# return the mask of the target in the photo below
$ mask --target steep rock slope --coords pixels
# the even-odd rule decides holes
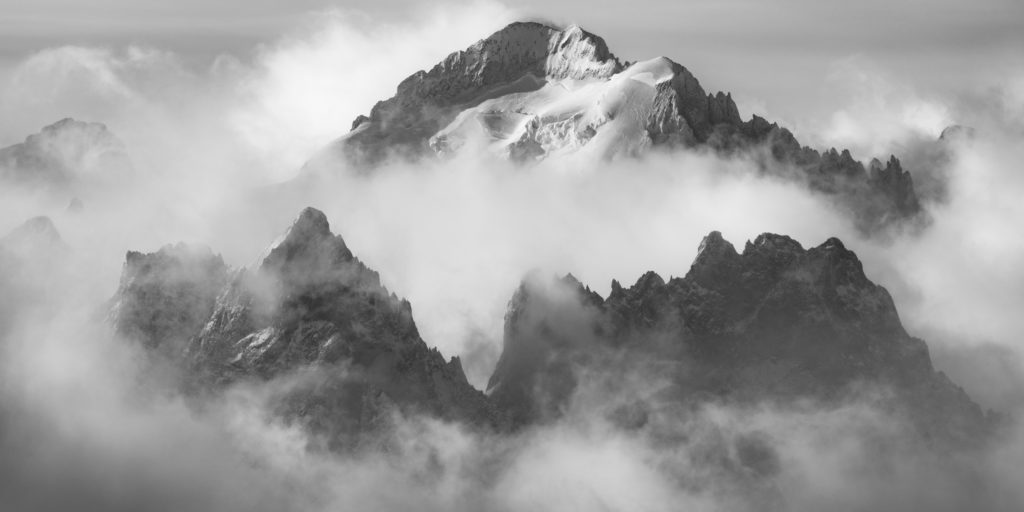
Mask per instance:
[[[187,345],[178,352],[179,362],[190,371],[192,384],[204,393],[240,381],[280,381],[283,392],[276,406],[286,416],[300,421],[324,437],[326,445],[342,449],[387,424],[390,413],[403,409],[476,425],[497,425],[501,419],[482,394],[468,384],[458,358],[446,360],[419,337],[409,304],[384,289],[377,274],[354,257],[341,237],[332,234],[324,213],[308,207],[255,268],[226,272],[220,259],[204,251],[167,248],[148,256],[130,252],[111,319],[121,332],[154,347],[188,332]]]
[[[560,415],[587,381],[612,379],[625,384],[629,372],[641,372],[646,380],[664,383],[660,397],[679,402],[722,400],[741,403],[784,402],[807,399],[833,404],[862,389],[882,389],[887,404],[927,437],[961,441],[982,438],[988,424],[980,408],[942,374],[933,369],[925,343],[905,332],[888,291],[866,279],[857,256],[835,238],[808,250],[789,237],[763,233],[740,253],[716,231],[705,238],[687,275],[667,281],[650,271],[628,289],[613,281],[611,294],[603,299],[570,276],[554,282],[529,276],[511,300],[506,318],[504,351],[488,386],[489,397],[500,407],[510,411],[520,425]]]
[[[220,256],[216,255],[208,248],[177,244],[166,246],[154,253],[144,254],[133,250],[127,253],[121,279],[111,310],[111,318],[118,334],[135,339],[152,348],[160,347],[172,353],[183,350],[189,339],[205,324],[213,310],[216,298],[228,280],[228,269]]]
[[[556,156],[567,156],[603,159],[641,154],[655,147],[697,147],[727,154],[750,150],[764,171],[803,181],[814,190],[835,197],[868,233],[893,222],[915,217],[921,210],[910,175],[894,157],[885,165],[864,166],[847,152],[831,149],[822,153],[801,145],[789,131],[756,115],[744,122],[729,93],[707,93],[690,71],[664,56],[627,65],[616,59],[602,39],[574,25],[562,30],[537,23],[514,23],[464,50],[452,54],[428,71],[419,71],[400,83],[394,96],[375,105],[369,115],[355,119],[351,132],[334,143],[324,154],[339,155],[363,170],[389,157],[412,158],[456,153],[467,148],[480,149],[517,161],[531,161]]]

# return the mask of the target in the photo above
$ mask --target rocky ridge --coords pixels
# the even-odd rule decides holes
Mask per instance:
[[[331,233],[324,213],[307,207],[280,241],[273,245],[257,267],[231,271],[211,252],[170,245],[153,254],[129,253],[110,319],[122,334],[154,347],[173,345],[175,360],[187,370],[189,385],[199,393],[246,381],[279,382],[285,391],[275,407],[287,417],[306,425],[330,447],[343,449],[363,441],[369,434],[386,427],[391,414],[411,411],[482,426],[500,424],[500,417],[482,394],[467,382],[458,358],[446,360],[419,337],[409,304],[381,286],[379,275],[354,257],[342,238]]]
[[[503,351],[484,394],[469,385],[457,358],[446,360],[419,337],[409,304],[383,288],[379,275],[357,259],[341,237],[333,234],[323,213],[308,207],[254,268],[231,270],[209,250],[170,245],[153,254],[129,253],[110,319],[121,334],[171,356],[185,371],[193,391],[206,394],[244,381],[276,384],[283,390],[275,409],[318,434],[330,448],[345,449],[387,429],[393,413],[414,412],[485,428],[522,427],[556,420],[578,407],[604,414],[625,428],[644,428],[666,403],[686,407],[715,402],[792,404],[810,400],[827,406],[865,395],[912,426],[926,440],[959,446],[985,439],[993,424],[965,392],[932,367],[926,343],[905,332],[888,291],[867,279],[859,259],[835,237],[807,250],[790,237],[766,233],[747,243],[740,253],[716,231],[706,236],[686,276],[667,280],[649,271],[628,289],[613,280],[610,295],[602,297],[572,277],[547,279],[534,272],[525,279],[508,305]]]
[[[808,250],[789,237],[765,233],[738,251],[716,231],[706,236],[687,275],[666,281],[650,271],[628,289],[613,281],[609,297],[602,298],[571,276],[552,280],[533,275],[527,278],[511,300],[506,317],[504,351],[488,386],[488,395],[500,409],[510,411],[517,425],[546,421],[564,414],[586,386],[614,380],[613,389],[622,388],[631,372],[662,383],[656,402],[792,403],[803,399],[835,404],[865,389],[880,390],[888,407],[902,415],[926,438],[965,444],[985,438],[989,423],[979,406],[931,364],[926,343],[905,332],[888,291],[868,280],[856,255],[834,238]],[[642,426],[650,402],[635,398],[627,417],[636,427]]]

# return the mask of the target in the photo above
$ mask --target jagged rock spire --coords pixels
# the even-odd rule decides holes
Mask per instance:
[[[353,262],[354,257],[341,236],[332,233],[326,215],[321,211],[308,206],[303,210],[280,240],[271,247],[260,266],[260,271],[279,279],[283,285],[291,287],[296,286],[312,285],[355,276],[359,272],[352,272],[349,264]]]
[[[733,280],[736,270],[736,266],[739,256],[732,244],[724,239],[721,233],[717,231],[713,231],[705,236],[699,246],[697,255],[691,267],[687,276],[698,282]]]
[[[160,346],[187,371],[187,389],[212,393],[237,380],[272,379],[296,373],[315,373],[317,378],[292,385],[276,400],[275,409],[293,420],[306,424],[329,448],[350,449],[365,436],[378,436],[398,409],[481,426],[494,426],[502,420],[483,395],[467,382],[458,357],[447,360],[420,338],[408,303],[389,292],[380,284],[379,276],[351,254],[340,236],[333,234],[325,214],[313,208],[305,208],[256,269],[238,270],[218,280],[224,264],[207,251],[189,260],[194,251],[172,245],[153,254],[129,253],[111,319],[121,332],[151,347]],[[166,339],[187,340],[187,344],[165,344]]]
[[[509,411],[518,424],[565,415],[574,400],[611,400],[586,394],[595,389],[603,393],[617,389],[633,370],[666,386],[660,399],[672,398],[681,402],[812,399],[828,403],[866,383],[890,388],[896,397],[888,406],[902,409],[925,437],[960,443],[974,440],[989,427],[979,408],[958,388],[933,369],[925,343],[906,334],[888,291],[868,280],[856,255],[835,237],[807,250],[790,237],[766,232],[747,244],[741,255],[716,231],[704,238],[689,274],[666,282],[650,271],[628,289],[615,282],[608,298],[602,301],[577,300],[573,311],[563,297],[556,314],[543,285],[534,285],[530,296],[515,303],[516,313],[506,317],[505,347],[490,383],[492,401]],[[631,420],[643,422],[642,412]]]

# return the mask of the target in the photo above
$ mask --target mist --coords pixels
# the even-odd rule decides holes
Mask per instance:
[[[1024,430],[1017,421],[1022,409],[1024,306],[1023,178],[1017,169],[1024,156],[1024,71],[980,93],[917,92],[859,59],[835,64],[852,91],[819,132],[817,119],[797,122],[796,136],[810,145],[849,147],[859,159],[908,154],[915,183],[932,183],[939,192],[926,196],[927,226],[868,238],[825,196],[759,171],[752,155],[725,157],[697,151],[656,152],[640,158],[548,160],[525,167],[470,150],[451,158],[387,162],[370,174],[330,160],[305,169],[302,165],[409,75],[523,15],[499,3],[477,3],[467,8],[426,10],[417,22],[381,23],[345,10],[313,13],[302,26],[240,54],[224,54],[199,64],[161,48],[64,46],[29,54],[0,74],[0,142],[11,144],[66,116],[105,123],[124,142],[135,172],[128,180],[87,182],[73,193],[0,188],[0,237],[36,215],[49,215],[65,246],[5,247],[0,317],[0,496],[13,510],[333,510],[340,508],[456,510],[589,509],[622,510],[911,510],[1020,510],[1024,497],[1014,478],[1024,458]],[[891,291],[907,331],[928,341],[934,362],[982,405],[1005,415],[1004,428],[989,447],[943,459],[913,442],[902,419],[875,406],[884,390],[869,390],[828,409],[815,404],[743,406],[718,402],[697,409],[659,408],[650,430],[629,430],[609,419],[599,402],[638,400],[657,405],[658,376],[638,369],[614,392],[584,386],[575,393],[565,417],[505,437],[425,417],[395,416],[378,449],[342,454],[323,451],[312,434],[274,414],[274,397],[308,375],[292,374],[261,384],[241,383],[214,397],[185,397],[174,385],[179,370],[114,333],[105,318],[128,250],[150,252],[178,240],[208,246],[235,268],[250,266],[306,205],[322,209],[356,256],[380,274],[387,288],[410,301],[421,336],[447,356],[460,356],[470,382],[482,390],[500,354],[506,304],[527,273],[571,274],[605,296],[613,279],[630,284],[650,269],[665,277],[685,275],[704,235],[715,229],[737,245],[764,232],[787,234],[808,247],[836,235],[862,259],[867,277]],[[977,137],[937,144],[943,127],[956,123],[974,127]],[[73,196],[83,201],[82,212],[66,209]]]

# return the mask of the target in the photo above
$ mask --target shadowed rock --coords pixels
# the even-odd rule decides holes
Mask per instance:
[[[166,246],[154,253],[145,254],[133,251],[127,253],[120,283],[112,308],[112,316],[116,330],[120,335],[137,340],[150,348],[160,347],[170,353],[181,351],[190,338],[203,326],[211,314],[218,294],[228,279],[228,269],[220,256],[212,253],[209,248],[179,244]]]
[[[958,387],[933,369],[925,343],[905,332],[888,291],[868,280],[856,255],[834,238],[808,250],[789,237],[765,233],[748,243],[741,254],[716,231],[705,237],[687,276],[666,281],[650,271],[628,289],[613,281],[611,294],[604,300],[573,279],[549,281],[528,277],[510,303],[506,318],[504,350],[487,390],[496,405],[511,412],[519,425],[558,417],[571,403],[583,379],[629,382],[630,372],[641,372],[649,381],[665,383],[660,397],[683,403],[722,400],[741,403],[783,403],[809,399],[834,404],[862,388],[884,390],[885,403],[927,437],[962,442],[982,439],[989,426],[980,408]]]
[[[142,341],[166,337],[163,332],[188,333],[188,345],[177,352],[177,359],[192,376],[190,384],[194,392],[212,393],[238,382],[267,382],[275,391],[272,409],[306,426],[331,449],[348,449],[387,430],[392,413],[414,412],[479,426],[496,426],[502,419],[481,393],[468,384],[458,358],[446,360],[419,337],[409,303],[384,289],[378,274],[354,257],[342,238],[332,233],[324,213],[312,208],[304,209],[285,235],[269,249],[256,268],[234,271],[229,278],[200,277],[194,268],[212,268],[217,276],[225,276],[220,259],[185,260],[158,254],[144,256],[130,253],[112,319],[122,332],[142,332]],[[190,292],[202,281],[211,285],[201,289],[201,300],[178,302],[183,290]]]

